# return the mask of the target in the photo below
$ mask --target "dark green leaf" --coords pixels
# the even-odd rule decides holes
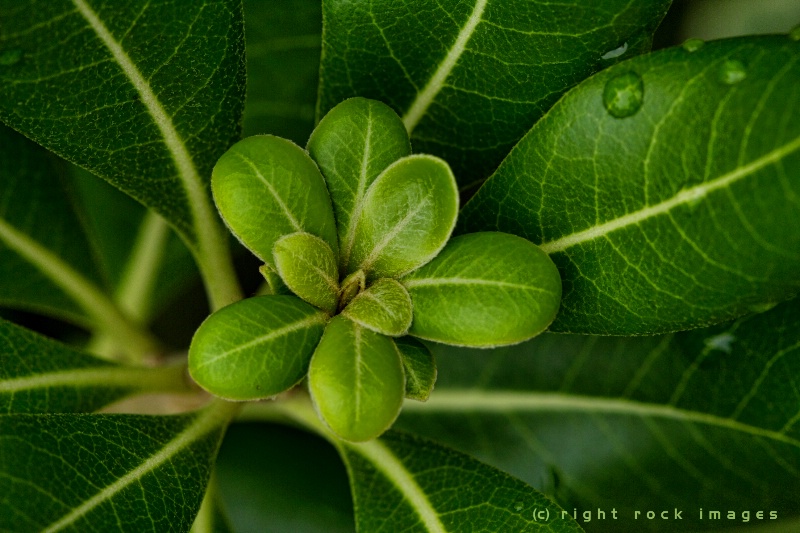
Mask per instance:
[[[249,298],[232,304],[214,313],[203,322],[193,337],[189,352],[189,370],[193,378],[201,387],[220,397],[232,400],[252,400],[271,397],[292,387],[305,376],[313,352],[322,334],[328,315],[294,296],[271,295]]]
[[[313,132],[308,143],[309,153],[321,170],[330,193],[337,224],[340,252],[340,268],[346,269],[354,243],[356,225],[362,209],[365,195],[369,187],[382,171],[395,161],[410,154],[412,149],[401,119],[387,106],[377,101],[360,98],[353,98],[340,103],[323,118]]]
[[[316,165],[304,150],[288,140],[269,135],[261,135],[242,140],[224,154],[215,167],[212,184],[215,202],[225,221],[237,237],[264,262],[273,267],[273,246],[281,236],[297,232],[306,232],[321,238],[328,243],[335,253],[338,249],[334,216],[325,182]]]
[[[581,532],[580,528],[569,515],[562,517],[560,508],[523,482],[465,455],[417,437],[391,431],[377,440],[360,444],[340,443],[340,448],[351,478],[358,531],[374,533],[405,531],[438,533],[472,531],[499,532]]]
[[[222,246],[215,214],[205,190],[215,161],[238,136],[244,97],[244,50],[241,6],[237,2],[215,1],[177,5],[167,0],[133,3],[102,3],[85,0],[44,2],[8,0],[0,4],[0,49],[20,49],[22,54],[16,64],[0,67],[0,119],[50,150],[104,178],[163,215],[206,256]]]
[[[412,322],[412,305],[410,297],[404,286],[392,278],[381,278],[374,283],[366,290],[358,294],[347,306],[341,314],[362,326],[382,334],[390,336],[401,336],[407,332]]]
[[[423,344],[412,337],[406,336],[394,340],[400,352],[406,379],[406,398],[422,401],[426,401],[433,389],[437,378],[437,367],[432,352]]]
[[[198,276],[197,268],[187,247],[159,215],[148,211],[140,204],[102,180],[73,166],[71,179],[77,200],[97,262],[104,272],[119,304],[136,319],[146,322],[168,304]]]
[[[181,391],[186,389],[185,372],[183,367],[149,368],[139,368],[118,366],[80,352],[8,322],[0,320],[0,413],[73,412],[83,412],[92,411],[123,397],[137,392],[150,391]]]
[[[318,436],[283,425],[263,424],[234,424],[229,428],[220,450],[216,468],[221,495],[236,533],[288,532],[295,533],[353,533],[355,528],[353,518],[352,502],[345,469],[334,448]]]
[[[268,133],[288,138],[301,145],[305,143],[314,126],[314,117],[319,71],[322,23],[321,0],[245,0],[244,4],[247,51],[247,97],[245,102],[243,136]]]
[[[547,255],[529,241],[513,235],[494,232],[484,232],[454,237],[434,260],[400,280],[411,295],[414,318],[408,334],[424,339],[462,346],[485,347],[519,343],[541,333],[552,321],[558,309],[561,295],[561,282],[557,269]]]
[[[486,178],[506,153],[565,91],[607,63],[601,56],[629,42],[629,54],[642,48],[635,43],[647,41],[669,7],[671,0],[572,0],[556,3],[539,0],[412,1],[376,0],[355,3],[349,0],[327,0],[323,5],[325,23],[319,109],[323,114],[343,99],[354,96],[373,98],[389,104],[402,116],[415,150],[441,156],[451,164],[462,188]]]
[[[624,62],[586,81],[558,103],[548,115],[532,129],[461,214],[465,230],[490,229],[513,232],[540,244],[559,267],[565,287],[562,308],[552,330],[604,334],[640,334],[672,331],[716,323],[792,296],[800,289],[800,225],[789,223],[800,217],[800,42],[779,36],[719,41],[702,46],[670,49]],[[644,92],[636,96],[638,84],[615,81],[639,76]],[[644,98],[639,110],[623,109]]]
[[[188,530],[197,512],[224,429],[232,413],[230,404],[220,403],[193,415],[165,417],[125,415],[1,415],[0,428],[0,529],[17,532],[66,530],[88,532],[128,531],[132,532]]]
[[[341,438],[351,441],[364,441],[377,437],[393,423],[401,408],[405,389],[405,380],[399,352],[391,339],[361,326],[341,316],[336,316],[329,322],[311,361],[308,373],[309,390],[317,411],[328,426]]]
[[[273,258],[278,272],[289,289],[304,300],[332,315],[337,311],[339,292],[337,257],[325,241],[311,234],[299,232],[281,237],[275,244],[273,251]]]
[[[103,278],[95,263],[93,254],[77,213],[71,203],[65,165],[43,149],[4,126],[0,126],[0,247],[0,305],[39,311],[81,323],[90,323],[85,310],[75,301],[73,292],[64,287],[66,277],[61,271],[63,267],[102,287]]]
[[[800,428],[798,410],[800,363],[800,298],[763,313],[711,328],[657,337],[620,338],[546,334],[523,345],[487,352],[437,347],[436,356],[440,372],[437,387],[426,404],[407,403],[398,424],[468,452],[556,496],[567,509],[589,510],[617,508],[620,520],[593,520],[589,531],[694,531],[742,524],[742,511],[750,510],[751,525],[769,523],[769,510],[778,513],[778,521],[800,519],[796,496],[800,491]],[[668,511],[672,521],[634,522],[634,511]],[[708,522],[709,510],[736,512],[736,521]],[[682,521],[673,521],[675,509],[683,510]],[[764,511],[764,520],[755,519],[756,511]],[[706,511],[705,520],[699,521],[699,508]]]
[[[433,156],[421,155],[412,155],[397,161],[391,165],[375,180],[367,191],[356,225],[352,252],[347,272],[365,271],[368,281],[383,277],[396,277],[407,273],[427,263],[444,247],[455,225],[459,199],[454,177],[446,162]]]

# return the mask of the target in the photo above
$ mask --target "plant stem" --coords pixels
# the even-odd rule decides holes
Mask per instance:
[[[0,219],[0,240],[37,268],[76,302],[92,320],[96,326],[119,340],[119,344],[125,348],[132,362],[141,359],[144,354],[158,353],[158,343],[151,335],[128,317],[121,310],[100,288],[42,245]]]
[[[197,231],[204,233],[196,246],[190,246],[198,266],[208,295],[210,307],[212,312],[243,298],[243,294],[235,273],[231,252],[226,238],[227,234],[223,232],[219,218],[215,217],[215,223],[207,223],[204,228],[198,228]]]
[[[152,211],[148,211],[141,222],[137,237],[124,270],[115,298],[122,310],[139,323],[144,323],[150,310],[152,295],[156,280],[163,261],[166,246],[169,236],[169,227],[164,219]]]

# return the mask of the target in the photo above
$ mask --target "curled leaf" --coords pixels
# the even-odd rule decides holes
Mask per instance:
[[[406,380],[406,398],[422,401],[426,401],[433,390],[437,375],[437,368],[433,354],[424,344],[410,336],[395,339],[395,343],[400,352]]]
[[[341,313],[343,315],[362,326],[382,334],[390,336],[399,336],[405,334],[411,325],[412,317],[412,308],[410,296],[405,288],[396,280],[389,278],[382,278],[373,283],[368,289],[358,294]]]
[[[338,247],[333,212],[324,180],[315,164],[304,150],[290,141],[270,135],[259,135],[244,139],[233,146],[219,160],[213,170],[212,188],[216,205],[226,223],[241,242],[267,264],[274,267],[272,252],[276,241],[282,236],[298,232],[308,232],[321,238],[336,252]]]
[[[480,347],[490,347],[517,343],[533,337],[542,332],[555,318],[561,295],[561,281],[557,269],[547,255],[531,242],[513,235],[496,232],[484,232],[464,235],[454,238],[434,260],[401,280],[411,295],[414,312],[413,323],[408,333],[414,336],[453,345]]]
[[[274,261],[278,272],[285,283],[296,295],[315,306],[332,314],[336,311],[339,293],[338,272],[336,257],[333,251],[322,239],[307,233],[294,233],[281,238],[276,242],[273,252]]]
[[[247,298],[221,309],[206,319],[194,335],[189,351],[189,370],[192,377],[199,385],[212,394],[230,400],[253,400],[271,397],[292,387],[305,376],[311,356],[322,334],[328,315],[296,297],[286,295]]]
[[[423,155],[413,155],[397,161],[387,168],[370,187],[364,199],[364,204],[357,223],[352,253],[348,266],[348,272],[364,270],[369,280],[385,277],[399,277],[427,263],[444,247],[454,227],[457,215],[459,198],[454,176],[446,162],[433,156]]]
[[[330,321],[311,361],[308,376],[309,389],[316,408],[321,417],[337,436],[349,441],[366,441],[378,436],[391,426],[400,411],[405,389],[405,380],[399,353],[392,339],[369,330],[340,315]]]

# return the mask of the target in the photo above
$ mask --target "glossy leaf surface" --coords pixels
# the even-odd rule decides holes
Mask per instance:
[[[379,533],[400,531],[443,532],[479,531],[582,532],[570,516],[561,517],[561,509],[541,494],[521,481],[463,454],[421,438],[398,432],[391,431],[376,441],[359,444],[343,443],[339,446],[349,472],[353,489],[357,530]]]
[[[443,248],[453,229],[456,220],[459,200],[455,180],[447,163],[435,157],[424,155],[413,155],[397,161],[387,168],[373,183],[367,191],[355,230],[353,249],[347,272],[364,270],[368,279],[400,276],[428,262]]]
[[[231,400],[252,400],[266,398],[289,389],[302,379],[306,373],[309,361],[322,333],[328,315],[296,297],[284,295],[249,298],[223,308],[206,319],[194,335],[189,352],[189,372],[199,385],[213,394]]]
[[[337,223],[340,251],[340,267],[345,268],[348,263],[354,240],[356,223],[363,208],[365,195],[369,187],[382,171],[395,161],[410,154],[411,148],[407,134],[402,122],[393,110],[381,102],[360,98],[351,98],[339,104],[326,114],[314,130],[308,142],[308,151],[319,167],[325,179],[331,198]]]
[[[401,408],[405,387],[403,371],[398,351],[391,339],[362,327],[340,315],[330,321],[312,359],[308,374],[309,389],[317,411],[329,427],[340,437],[349,441],[364,441],[377,437],[390,426],[397,416]]]
[[[154,369],[125,367],[109,363],[37,334],[29,330],[0,319],[0,414],[20,413],[89,412],[135,392],[185,390],[184,369],[179,367]]]
[[[0,504],[0,528],[6,531],[56,531],[65,530],[95,532],[121,531],[140,532],[157,532],[176,529],[188,531],[201,502],[213,460],[230,414],[230,407],[216,406],[192,415],[165,417],[126,415],[3,415],[0,430],[0,489],[4,497]]]
[[[373,283],[370,287],[356,296],[340,314],[364,327],[389,336],[399,336],[407,333],[412,321],[412,306],[410,296],[404,287],[394,279],[388,278],[382,278]]]
[[[281,236],[299,232],[306,232],[321,238],[337,251],[336,229],[330,199],[323,179],[315,164],[305,151],[290,141],[269,135],[248,137],[239,142],[223,155],[214,168],[212,186],[215,202],[226,223],[243,244],[270,266],[274,266],[272,255],[274,245]]]
[[[567,509],[589,510],[617,508],[619,520],[594,520],[586,525],[587,531],[695,531],[743,523],[742,511],[750,510],[750,525],[771,523],[787,532],[800,516],[794,495],[799,492],[800,432],[797,397],[800,362],[800,300],[795,299],[764,313],[723,325],[665,336],[626,338],[556,335],[546,334],[522,345],[495,350],[489,358],[484,351],[435,347],[440,374],[436,389],[426,404],[406,403],[398,425],[454,446],[535,485],[555,497]],[[635,510],[670,510],[668,528],[659,519],[649,523],[634,519]],[[710,510],[722,511],[723,520],[715,524],[708,520]],[[683,510],[682,520],[674,520],[674,509]],[[735,511],[735,520],[726,520],[728,511]],[[778,519],[770,521],[768,511],[775,511]],[[760,521],[754,514],[765,510]],[[701,522],[699,508],[706,510]]]
[[[561,292],[561,283],[557,269],[547,255],[529,241],[513,235],[494,232],[483,232],[454,237],[434,260],[401,280],[411,296],[415,316],[409,334],[429,340],[463,346],[488,347],[521,342],[541,333],[552,321],[558,311]]]
[[[693,52],[680,46],[624,62],[586,81],[567,96],[524,138],[495,174],[463,210],[463,230],[490,229],[513,232],[539,243],[558,265],[565,283],[562,309],[552,328],[557,331],[605,334],[647,334],[703,326],[739,316],[762,305],[786,299],[800,290],[800,226],[786,222],[800,218],[800,68],[800,43],[783,36],[736,39],[709,43]],[[640,110],[624,119],[615,118],[604,106],[604,88],[616,78],[634,73],[643,80],[644,92]]]
[[[62,266],[99,285],[103,285],[103,276],[95,263],[91,246],[80,220],[79,213],[72,202],[64,164],[45,150],[13,131],[0,125],[0,263],[0,305],[33,310],[79,322],[87,322],[86,312],[63,287]]]
[[[304,300],[321,309],[333,314],[337,308],[339,292],[337,259],[330,247],[320,238],[307,233],[295,233],[282,237],[277,241],[273,250],[273,258],[279,274],[290,290]]]
[[[0,37],[0,49],[20,49],[19,61],[0,69],[0,119],[64,158],[92,171],[165,216],[191,243],[214,238],[216,217],[205,189],[214,163],[237,137],[244,99],[244,49],[241,7],[235,2],[211,1],[178,7],[166,0],[124,3],[75,0],[39,3],[10,1],[0,5],[0,25],[7,29]]]
[[[357,95],[386,102],[400,114],[411,136],[415,151],[439,155],[451,164],[462,188],[487,178],[507,152],[565,91],[609,62],[601,56],[627,43],[629,55],[642,48],[634,43],[647,43],[671,3],[667,0],[621,0],[548,2],[537,0],[410,1],[374,0],[355,4],[348,0],[324,1],[325,23],[319,110],[323,114],[343,99]]]
[[[422,401],[426,401],[433,389],[437,378],[437,367],[432,352],[422,343],[409,336],[395,339],[395,343],[400,352],[406,379],[406,398]]]

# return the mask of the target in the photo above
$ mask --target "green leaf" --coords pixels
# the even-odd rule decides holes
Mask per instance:
[[[274,246],[273,257],[278,272],[289,289],[304,300],[331,314],[335,313],[338,303],[339,292],[337,259],[330,247],[320,238],[307,233],[294,233],[280,238]]]
[[[179,416],[91,415],[60,414],[40,415],[3,415],[0,424],[0,491],[4,496],[0,503],[0,529],[7,531],[127,531],[134,532],[176,530],[188,531],[198,509],[225,426],[232,415],[231,406],[222,402],[195,414]]]
[[[465,455],[420,438],[391,430],[378,440],[360,444],[340,443],[339,448],[349,472],[353,491],[357,530],[367,532],[422,531],[434,533],[470,531],[581,532],[581,528],[567,515],[562,517],[560,508],[541,494],[521,481]]]
[[[243,244],[270,266],[274,266],[272,255],[274,245],[281,236],[304,231],[321,238],[336,252],[338,248],[333,212],[324,180],[315,164],[305,151],[290,141],[269,135],[250,137],[239,142],[223,155],[214,168],[212,185],[215,202],[226,223]]]
[[[368,289],[358,294],[347,306],[341,314],[354,322],[375,332],[390,336],[400,336],[405,334],[411,325],[412,317],[412,304],[409,294],[401,284],[390,278],[382,278],[373,283]]]
[[[235,532],[260,532],[266,530],[277,532],[306,533],[353,533],[355,529],[352,504],[346,471],[333,447],[316,435],[284,425],[236,423],[230,427],[222,444],[216,466],[221,495],[228,511]]]
[[[75,350],[67,346],[0,319],[0,413],[84,412],[93,411],[114,401],[137,392],[154,391],[185,391],[187,387],[184,367],[143,368],[118,366]]]
[[[416,151],[437,155],[451,163],[461,187],[469,187],[485,179],[512,147],[565,91],[609,62],[601,56],[629,42],[628,55],[643,48],[635,43],[647,42],[672,2],[668,0],[620,0],[547,2],[543,0],[406,1],[380,0],[356,3],[349,0],[326,0],[322,8],[325,22],[318,112],[324,113],[345,98],[359,96],[381,100],[396,110],[402,117]]]
[[[588,510],[617,508],[620,520],[592,521],[592,531],[699,531],[713,526],[699,519],[699,510],[736,511],[736,523],[742,523],[741,511],[751,510],[751,524],[771,521],[766,511],[764,522],[754,519],[757,510],[778,512],[778,523],[800,518],[795,495],[800,491],[800,429],[797,398],[800,363],[800,298],[763,313],[714,327],[663,336],[626,338],[557,335],[545,334],[528,343],[494,351],[489,358],[484,351],[436,347],[440,378],[427,404],[407,403],[397,424],[466,451],[556,496],[566,509]],[[634,510],[669,510],[672,518],[674,509],[684,509],[683,520],[648,524],[634,521]]]
[[[91,322],[84,307],[74,299],[75,288],[65,287],[65,281],[71,277],[63,275],[64,268],[85,281],[103,287],[104,279],[95,262],[92,250],[74,205],[69,201],[70,195],[64,164],[45,150],[9,129],[0,125],[0,225],[0,305],[36,311],[84,324]]]
[[[532,243],[514,235],[492,232],[485,232],[459,236],[451,240],[434,260],[401,280],[411,296],[414,312],[414,318],[409,334],[421,338],[460,346],[489,347],[522,342],[542,332],[553,320],[558,310],[561,293],[561,283],[558,272],[549,257]]]
[[[330,321],[311,361],[308,374],[309,390],[318,413],[326,423],[339,437],[351,441],[365,441],[376,437],[390,427],[399,413],[402,404],[405,387],[404,376],[399,353],[391,339],[363,327],[341,316],[336,316]]]
[[[539,243],[559,267],[565,284],[562,310],[552,326],[553,331],[625,335],[665,332],[707,325],[740,316],[757,307],[789,298],[800,290],[800,226],[786,222],[800,218],[800,107],[792,104],[800,99],[800,43],[781,35],[717,41],[704,46],[668,49],[622,63],[589,79],[559,102],[525,137],[494,175],[463,210],[463,230],[494,229],[512,232]],[[626,118],[616,118],[604,107],[604,91],[621,76],[642,78],[643,102],[640,109]],[[623,101],[616,99],[605,101],[612,109]]]
[[[363,207],[365,194],[378,175],[392,163],[412,153],[409,139],[402,122],[393,110],[381,102],[359,98],[353,98],[340,103],[324,116],[313,132],[308,142],[308,151],[319,167],[326,181],[333,205],[337,225],[340,248],[340,266],[343,270],[348,264],[354,241],[356,225]]]
[[[220,397],[232,400],[253,400],[271,397],[292,387],[305,376],[311,356],[322,334],[328,315],[293,296],[271,295],[249,298],[228,306],[214,313],[203,322],[195,334],[189,350],[189,370],[192,377],[201,387]]]
[[[406,398],[422,401],[426,401],[433,389],[437,378],[437,367],[432,352],[423,344],[412,337],[407,336],[395,339],[395,343],[400,353],[406,379]]]
[[[398,277],[415,269],[431,260],[445,245],[454,227],[457,215],[459,198],[454,177],[447,163],[433,156],[421,155],[412,155],[395,162],[380,174],[367,191],[356,227],[352,253],[347,273],[364,270],[369,280],[385,277]]]
[[[163,215],[185,237],[206,273],[231,274],[226,242],[206,190],[214,163],[238,136],[244,97],[244,49],[241,7],[238,2],[214,1],[193,4],[178,10],[171,1],[155,0],[143,5],[101,5],[84,0],[40,4],[30,1],[0,5],[0,25],[7,29],[0,37],[0,49],[20,49],[19,61],[0,69],[0,119],[55,153],[105,179]],[[227,294],[211,294],[217,302],[233,299],[236,288],[226,287]]]
[[[314,114],[319,74],[319,65],[321,46],[322,17],[320,0],[286,0],[279,2],[265,2],[261,0],[244,0],[244,7],[247,44],[247,97],[245,103],[243,123],[243,136],[269,133],[290,139],[299,144],[305,143],[314,126]]]

